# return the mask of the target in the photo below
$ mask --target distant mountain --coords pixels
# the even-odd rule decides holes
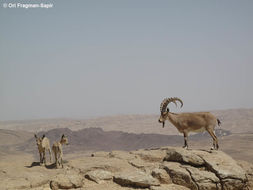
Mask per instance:
[[[0,158],[1,160],[1,156],[15,152],[16,152],[17,148],[16,146],[25,142],[32,138],[32,133],[24,131],[17,131],[2,129],[0,129]]]
[[[57,128],[68,128],[74,131],[77,131],[86,128],[101,128],[106,131],[121,131],[131,133],[137,133],[139,134],[143,133],[148,134],[177,135],[179,134],[176,128],[171,124],[167,121],[165,124],[165,128],[162,128],[162,126],[158,121],[159,115],[117,115],[113,116],[100,117],[91,119],[47,119],[36,120],[14,121],[0,121],[0,128],[4,129],[19,130],[24,130],[34,132],[46,131]],[[228,110],[210,111],[215,115],[222,121],[221,129],[229,131],[233,133],[244,133],[253,132],[253,109],[232,109]]]
[[[154,148],[164,146],[183,146],[183,135],[171,135],[149,134],[138,134],[115,131],[105,131],[100,128],[92,128],[82,129],[78,131],[73,131],[67,128],[59,128],[43,132],[38,133],[39,136],[46,135],[50,140],[52,146],[53,141],[60,140],[61,135],[64,134],[68,136],[70,145],[64,147],[64,153],[69,153],[73,158],[81,153],[87,153],[95,151],[127,150],[135,150],[141,148]],[[216,128],[216,134],[219,138],[220,150],[221,150],[229,154],[236,159],[244,160],[252,162],[253,152],[250,146],[253,141],[253,133],[242,133],[234,134],[227,130]],[[38,152],[33,133],[7,130],[0,130],[0,157],[12,154],[17,154],[32,153],[38,161]],[[189,137],[189,149],[201,149],[208,150],[212,145],[212,139],[208,133],[204,132],[205,133],[198,133]]]
[[[5,145],[11,145],[21,143],[25,141],[26,141],[31,138],[33,134],[29,132],[25,131],[16,131],[4,129],[0,129],[0,146]]]
[[[183,146],[183,136],[175,135],[148,134],[139,134],[129,133],[117,131],[105,131],[100,128],[90,128],[84,129],[77,131],[73,131],[67,128],[60,128],[56,129],[50,130],[46,132],[42,132],[38,133],[39,137],[45,134],[46,137],[50,139],[51,144],[55,141],[60,140],[62,134],[66,135],[69,140],[69,145],[64,147],[64,151],[68,153],[80,151],[100,151],[123,150],[134,150],[142,148],[154,148],[164,146]],[[35,144],[35,139],[31,138],[26,142],[22,144],[17,148],[20,150],[31,152],[37,151]],[[190,136],[189,140],[198,140],[198,141],[202,139],[211,138],[206,132],[202,134],[197,134]],[[227,136],[231,132],[219,129],[218,134]]]
[[[198,133],[190,136],[190,139],[196,140],[200,139],[201,140],[207,137],[207,136],[211,137],[210,136],[207,131],[206,131],[202,133]],[[216,128],[215,131],[216,136],[218,137],[222,137],[227,136],[232,134],[230,131],[221,129],[220,128]]]

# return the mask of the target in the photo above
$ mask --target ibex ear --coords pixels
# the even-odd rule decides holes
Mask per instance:
[[[45,134],[43,134],[42,139],[45,137]]]
[[[64,138],[65,137],[64,133],[61,138]]]
[[[34,136],[37,140],[37,135],[35,134],[34,135]]]

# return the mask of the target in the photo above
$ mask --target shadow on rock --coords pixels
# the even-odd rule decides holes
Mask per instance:
[[[34,162],[29,166],[25,166],[26,168],[30,168],[38,166],[46,167],[48,169],[55,169],[56,168],[56,164],[54,163],[48,165],[40,164],[40,162]]]
[[[27,168],[31,168],[37,166],[41,166],[40,163],[41,162],[34,162],[29,166],[24,166]]]
[[[48,169],[56,169],[56,165],[57,164],[53,163],[49,165],[44,166]]]

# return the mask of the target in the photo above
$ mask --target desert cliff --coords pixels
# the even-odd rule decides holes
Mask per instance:
[[[89,155],[80,155],[76,158],[70,159],[70,155],[65,157],[64,168],[60,169],[55,169],[53,164],[48,163],[46,166],[41,166],[28,154],[21,157],[12,155],[8,158],[2,159],[0,167],[0,174],[1,180],[0,189],[32,189],[37,190],[48,189],[79,189],[98,190],[102,189],[113,190],[126,190],[135,189],[158,190],[216,190],[249,190],[253,188],[253,165],[244,161],[236,161],[222,151],[192,150],[186,150],[182,148],[172,147],[163,147],[152,149],[142,149],[134,151],[129,151],[95,152]]]

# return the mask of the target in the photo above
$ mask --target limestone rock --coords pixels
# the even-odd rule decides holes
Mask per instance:
[[[237,189],[241,189],[245,188],[245,185],[247,181],[246,176],[246,172],[238,165],[236,161],[226,154],[220,151],[214,151],[208,152],[200,151],[196,151],[196,154],[203,158],[204,159],[206,168],[214,173],[221,180],[221,184],[223,184],[224,190]]]
[[[132,151],[129,153],[140,156],[140,158],[147,162],[161,162],[164,158],[166,155],[166,151],[160,150],[161,149],[158,149],[154,150],[142,150]]]
[[[91,171],[98,169],[100,169],[114,173],[115,172],[123,171],[127,169],[131,170],[131,169],[135,168],[129,164],[127,160],[120,159],[111,157],[84,157],[82,158],[76,159],[69,161],[69,165],[74,168],[78,168],[84,175],[88,172]]]
[[[246,172],[238,165],[236,161],[226,154],[220,151],[212,151],[190,150],[185,150],[181,148],[163,148],[163,150],[167,150],[167,154],[164,161],[172,161],[176,163],[167,162],[169,163],[163,165],[165,170],[169,173],[171,177],[173,182],[177,184],[181,184],[192,189],[218,189],[231,190],[244,189],[247,185]]]
[[[112,173],[110,172],[99,169],[97,170],[91,171],[86,173],[85,177],[97,183],[101,183],[101,181],[106,180],[111,180],[113,177]]]
[[[29,182],[30,180],[30,187],[35,188],[33,187],[38,187],[48,183],[49,181],[49,176],[47,176],[41,173],[37,172],[33,172],[27,177],[26,178]]]
[[[82,176],[75,173],[70,173],[66,174],[60,174],[54,177],[54,179],[50,181],[50,185],[51,189],[55,190],[60,189],[69,189],[78,188],[82,187],[83,183],[83,179]]]
[[[172,180],[173,183],[187,187],[191,189],[192,190],[198,190],[198,188],[197,184],[193,181],[191,176],[190,174],[185,168],[181,167],[181,165],[180,163],[172,162],[165,162],[162,166],[167,172],[170,176]]]
[[[189,188],[182,186],[174,184],[170,184],[168,185],[154,186],[151,187],[150,190],[191,190]]]
[[[220,190],[222,189],[219,178],[213,173],[208,171],[202,170],[199,169],[191,166],[183,166],[185,165],[181,166],[186,169],[190,174],[192,179],[196,184],[197,185],[199,190]]]
[[[247,185],[249,189],[253,189],[253,164],[249,163],[245,161],[239,160],[241,161],[237,161],[238,165],[239,165],[245,170],[247,179],[248,179]]]
[[[6,176],[0,176],[1,180],[0,187],[1,190],[8,189],[28,189],[32,188],[39,187],[48,183],[49,181],[49,177],[41,173],[37,172],[33,172],[27,173],[29,172],[24,172],[22,176],[17,177],[9,178]]]
[[[158,164],[156,163],[146,162],[139,158],[131,160],[128,163],[134,167],[146,172],[151,172],[151,170],[158,167]]]
[[[157,186],[159,185],[159,181],[156,179],[152,177],[152,176],[140,171],[135,171],[133,172],[129,172],[116,174],[114,177],[114,182],[122,186],[129,186],[139,188],[148,188],[151,186]]]
[[[171,184],[172,182],[171,178],[170,177],[167,172],[163,169],[155,168],[151,173],[151,174],[154,178],[158,179],[161,184]]]
[[[0,162],[0,180],[1,178],[0,189],[3,190],[26,189],[39,190],[51,188],[54,189],[80,189],[98,190],[102,189],[111,190],[140,190],[144,189],[148,190],[184,190],[188,189],[193,190],[249,190],[253,189],[253,165],[242,161],[236,161],[226,154],[220,151],[186,150],[174,147],[162,147],[164,148],[149,150],[141,150],[129,152],[119,151],[93,153],[93,157],[85,155],[74,158],[68,160],[65,168],[57,170],[52,167],[42,167],[35,164],[30,165],[35,158],[26,156],[23,160],[19,157],[14,156],[12,160],[9,158]]]
[[[164,157],[164,161],[172,161],[186,163],[195,166],[203,166],[205,163],[203,159],[199,156],[195,154],[194,153],[193,151],[184,149],[185,148],[171,148],[167,150],[167,154],[165,158]]]

